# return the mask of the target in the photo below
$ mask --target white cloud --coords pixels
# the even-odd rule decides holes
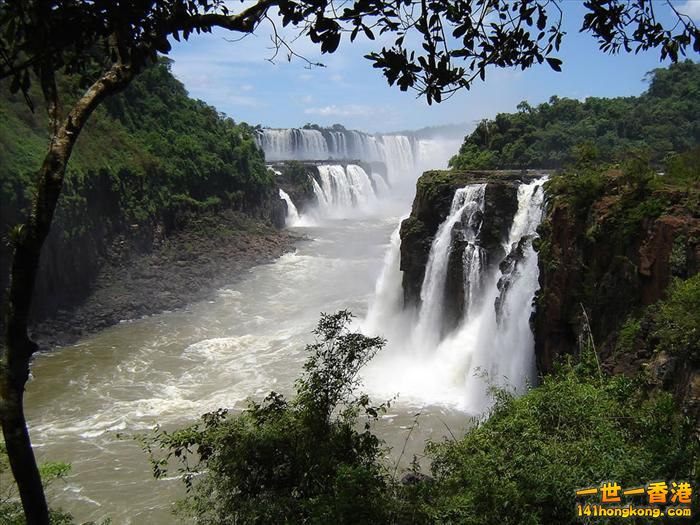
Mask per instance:
[[[689,16],[695,20],[700,20],[700,0],[686,0],[686,2],[676,8],[679,12],[685,14]]]
[[[334,82],[342,82],[343,80],[343,76],[339,74],[334,74],[329,78]]]
[[[313,101],[313,97],[310,95],[306,95],[301,99],[304,104],[309,104]]]
[[[304,114],[324,116],[337,116],[348,117],[369,116],[377,113],[377,111],[367,106],[353,104],[340,106],[333,104],[328,106],[305,108]]]
[[[240,91],[247,92],[249,92],[254,90],[254,86],[250,84],[244,84],[239,86]]]

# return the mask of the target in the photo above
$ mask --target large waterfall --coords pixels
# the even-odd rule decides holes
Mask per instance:
[[[342,218],[376,210],[378,201],[382,200],[382,206],[396,206],[397,210],[404,207],[413,196],[416,178],[424,170],[444,166],[448,158],[458,148],[460,139],[417,139],[411,136],[398,134],[374,135],[352,130],[322,129],[262,129],[257,131],[256,139],[269,163],[283,164],[287,161],[299,161],[316,167],[317,173],[310,177],[317,206],[315,210],[300,209],[301,220],[292,221],[296,225],[316,225],[325,217]]]
[[[385,162],[392,165],[413,163],[415,141],[404,135],[370,135],[362,132],[351,130],[284,129],[262,129],[257,132],[257,142],[264,152],[268,161],[293,160],[362,160],[368,162]]]
[[[376,395],[389,396],[398,394],[403,401],[419,405],[448,404],[475,414],[482,413],[491,403],[489,387],[496,386],[520,393],[535,378],[534,340],[529,323],[534,295],[538,287],[537,255],[531,244],[542,216],[544,177],[518,187],[518,207],[507,238],[503,240],[504,258],[494,264],[484,264],[486,254],[480,244],[480,231],[487,184],[472,184],[456,191],[448,216],[440,226],[433,240],[421,290],[421,303],[417,309],[404,308],[401,294],[400,247],[397,230],[385,259],[385,265],[362,328],[365,332],[384,335],[389,341],[386,351],[377,356],[365,375],[365,383]],[[464,281],[464,311],[456,328],[449,329],[443,325],[447,266],[457,242],[463,251],[462,258]]]
[[[465,249],[465,267],[473,265],[472,257],[479,249],[474,249],[479,234],[484,206],[485,184],[474,184],[456,191],[448,217],[439,228],[432,245],[421,290],[421,307],[415,331],[415,338],[418,347],[424,349],[432,347],[439,342],[442,334],[442,324],[444,308],[444,294],[449,260],[452,249],[455,227],[459,228],[471,247],[469,261],[466,260],[467,253]],[[480,279],[481,275],[475,275],[475,279]]]

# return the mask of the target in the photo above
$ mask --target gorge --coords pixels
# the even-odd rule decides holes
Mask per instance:
[[[297,208],[297,225],[291,228],[306,239],[298,241],[295,250],[268,264],[251,268],[206,299],[182,309],[125,322],[81,339],[76,345],[38,356],[27,396],[28,415],[39,458],[58,458],[72,464],[72,475],[54,488],[57,504],[81,519],[98,519],[106,515],[122,523],[170,523],[170,503],[180,495],[180,479],[154,480],[138,444],[125,437],[152,429],[156,423],[170,429],[193,420],[203,413],[224,406],[240,410],[248,397],[259,398],[271,390],[289,392],[305,359],[303,349],[320,312],[348,308],[361,318],[374,294],[390,234],[409,205],[416,179],[425,166],[444,166],[458,141],[420,141],[397,165],[369,166],[360,159],[335,159],[328,161],[270,162],[270,166],[280,183],[281,199],[286,195],[287,220],[295,220],[293,208]],[[462,412],[437,400],[428,400],[434,408],[426,408],[423,431],[410,434],[410,451],[420,452],[426,436],[444,436],[443,419],[456,430],[461,426]],[[407,396],[381,423],[379,432],[398,448],[407,433],[399,428],[411,423],[413,405]],[[67,372],[75,383],[60,382]],[[306,190],[308,201],[299,200]]]
[[[231,420],[252,410],[245,400],[262,400],[271,390],[289,398],[302,372],[319,314],[348,309],[356,314],[352,329],[387,338],[387,344],[361,372],[363,388],[376,402],[391,400],[371,429],[385,444],[379,464],[397,482],[377,502],[401,494],[436,514],[414,523],[471,522],[463,516],[487,515],[481,489],[498,472],[505,472],[508,490],[493,497],[517,523],[524,522],[534,500],[544,523],[565,523],[571,513],[569,488],[590,478],[593,484],[611,471],[643,482],[642,475],[690,477],[700,411],[696,306],[700,307],[700,228],[697,150],[671,156],[663,169],[638,156],[613,164],[595,164],[591,147],[569,153],[578,157],[562,170],[540,170],[535,162],[492,164],[511,150],[498,136],[525,127],[532,152],[551,145],[533,124],[550,106],[481,123],[445,169],[462,138],[405,134],[370,134],[341,128],[267,129],[229,123],[199,104],[187,118],[205,117],[219,135],[192,138],[174,149],[163,139],[148,159],[127,158],[131,171],[115,162],[107,171],[81,170],[60,212],[60,228],[49,247],[45,280],[36,293],[47,298],[60,284],[71,283],[73,297],[60,297],[36,317],[56,314],[77,327],[70,344],[39,353],[33,363],[26,410],[38,458],[70,462],[73,472],[50,488],[50,499],[82,521],[110,518],[116,523],[171,523],[170,504],[183,495],[183,474],[175,470],[155,481],[135,435],[155,428],[175,430],[218,408],[229,407]],[[122,246],[111,293],[128,306],[83,333],[70,308],[88,296],[81,309],[113,300],[91,290],[100,257],[111,257]],[[81,200],[111,204],[102,216],[90,206],[84,230],[72,231]],[[9,216],[18,211],[22,196],[13,180],[11,206],[0,210]],[[166,192],[159,192],[161,170],[175,170]],[[135,126],[133,136],[159,137],[160,132]],[[155,288],[144,287],[137,306],[131,291],[149,281]],[[74,257],[80,263],[62,276],[58,270]],[[199,289],[199,295],[180,294],[185,282]],[[571,110],[595,103],[555,102]],[[115,184],[124,186],[128,199],[116,200]],[[606,454],[588,455],[591,445],[600,443]],[[546,487],[565,486],[567,491],[540,490],[539,475]],[[493,143],[480,143],[484,129],[492,132]],[[205,191],[197,182],[204,173],[211,177]],[[88,240],[86,252],[70,251]],[[212,171],[192,172],[202,162]],[[139,265],[142,255],[156,262]],[[202,144],[219,144],[211,153]]]

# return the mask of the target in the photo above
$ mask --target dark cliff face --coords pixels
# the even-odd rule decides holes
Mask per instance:
[[[318,171],[316,167],[313,163],[309,163],[297,161],[290,161],[286,162],[275,162],[271,166],[275,173],[275,182],[280,188],[288,194],[294,204],[300,212],[305,211],[308,207],[316,204],[316,199],[311,181],[311,178],[318,178]]]
[[[60,201],[50,233],[42,249],[39,273],[35,287],[32,308],[32,321],[36,322],[64,314],[82,303],[89,295],[103,261],[107,258],[114,262],[127,259],[134,255],[147,253],[161,245],[168,235],[183,228],[191,218],[200,213],[217,214],[225,209],[198,210],[187,208],[155,210],[152,216],[141,222],[127,220],[120,205],[120,195],[112,186],[108,177],[95,176],[83,195],[84,204],[79,215],[68,213],[65,206]],[[270,188],[252,205],[245,210],[245,214],[253,219],[280,228],[284,227],[286,209],[285,204],[277,195],[277,190]],[[4,242],[0,248],[0,289],[6,289],[10,272],[11,250]],[[18,223],[24,218],[19,210],[14,209],[8,213],[7,224]],[[0,301],[0,326],[4,321],[4,301]]]
[[[447,218],[455,192],[466,185],[485,183],[484,206],[479,237],[485,256],[485,263],[490,266],[497,264],[504,257],[503,242],[507,237],[513,218],[517,210],[517,188],[520,183],[532,180],[537,175],[532,172],[503,171],[499,172],[459,171],[428,171],[419,178],[411,215],[401,224],[401,269],[403,273],[404,301],[406,305],[418,305],[431,245],[440,225]],[[463,256],[466,243],[458,231],[454,230],[446,283],[445,326],[447,330],[455,326],[464,313],[464,273]]]
[[[700,400],[700,376],[697,365],[677,355],[671,357],[644,333],[650,323],[648,319],[658,302],[666,297],[667,289],[674,278],[687,279],[700,271],[700,220],[697,189],[680,190],[670,186],[642,189],[635,189],[623,181],[619,172],[608,172],[600,179],[597,193],[586,198],[556,188],[556,182],[548,188],[548,203],[538,242],[540,288],[532,321],[535,335],[537,365],[541,373],[551,373],[559,356],[576,352],[587,333],[588,325],[603,369],[615,374],[635,375],[644,369],[653,382],[675,392],[678,399],[686,405],[693,399]],[[621,349],[621,330],[628,319],[639,319],[640,333],[627,348]]]
[[[620,192],[614,174],[599,195],[591,204],[586,213],[562,196],[548,194],[549,200],[545,218],[540,229],[539,253],[540,287],[534,319],[538,368],[545,373],[551,371],[557,357],[575,349],[580,334],[585,309],[593,336],[604,358],[610,354],[615,341],[615,332],[630,314],[661,299],[673,277],[685,278],[694,275],[700,268],[700,221],[680,205],[685,196],[676,192],[659,190],[649,195],[647,202],[655,201],[663,208],[653,210],[653,216],[643,214],[630,223],[622,215],[626,200],[633,197]]]

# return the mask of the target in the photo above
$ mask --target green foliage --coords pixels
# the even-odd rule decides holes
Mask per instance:
[[[629,353],[634,352],[636,344],[641,332],[641,324],[639,320],[631,316],[622,326],[618,332],[617,349],[622,352]]]
[[[434,459],[433,470],[435,485],[425,505],[433,523],[448,524],[572,524],[578,522],[574,514],[575,490],[613,480],[624,486],[637,486],[653,479],[684,479],[694,482],[693,474],[698,465],[698,446],[684,420],[678,414],[670,395],[663,392],[647,397],[634,382],[622,376],[600,377],[590,357],[578,365],[565,364],[555,375],[546,377],[541,385],[518,399],[502,393],[488,419],[469,431],[464,438],[456,442],[433,443],[427,449]]]
[[[700,166],[700,157],[692,153],[672,157],[669,161],[671,168],[668,173],[655,173],[646,151],[629,152],[622,161],[620,167],[611,167],[588,160],[579,160],[571,167],[552,176],[546,186],[549,202],[568,206],[574,216],[584,223],[589,240],[594,242],[599,235],[611,236],[623,243],[644,234],[644,225],[664,214],[686,214],[693,216],[700,212],[700,185],[692,176]],[[681,275],[685,257],[685,245],[674,246],[674,272]]]
[[[26,523],[17,492],[15,483],[5,482],[11,479],[12,475],[10,469],[5,443],[0,441],[0,488],[0,525],[22,525]],[[56,462],[50,462],[39,465],[42,481],[45,491],[53,482],[64,478],[70,471],[70,465]],[[70,525],[74,523],[70,514],[55,510],[50,510],[51,525]]]
[[[249,402],[248,409],[234,416],[222,410],[203,416],[201,423],[171,433],[160,429],[141,440],[151,456],[156,476],[164,476],[170,461],[177,458],[189,492],[179,511],[200,523],[381,524],[474,524],[575,524],[575,490],[613,480],[629,488],[654,480],[687,480],[695,484],[700,449],[688,421],[681,417],[670,394],[663,392],[648,393],[637,379],[603,376],[593,350],[586,347],[576,362],[571,358],[520,399],[502,390],[494,390],[495,404],[487,419],[477,420],[462,439],[429,443],[426,452],[432,460],[432,477],[418,475],[410,484],[397,484],[382,466],[381,443],[370,431],[372,421],[384,407],[373,407],[365,395],[354,396],[358,371],[384,342],[347,331],[350,314],[323,315],[316,331],[317,342],[307,347],[310,355],[291,401],[273,392],[261,403]],[[674,303],[694,308],[700,286],[695,282],[689,303],[687,291],[671,293]],[[638,325],[629,324],[629,338],[637,337]],[[357,423],[360,413],[368,417],[361,431]],[[156,457],[155,450],[165,450],[165,457]]]
[[[575,212],[581,216],[587,214],[592,204],[602,195],[606,188],[606,180],[600,169],[586,169],[582,170],[574,169],[565,173],[552,176],[545,184],[545,190],[548,196],[553,199],[555,198],[571,207]]]
[[[274,391],[261,403],[250,401],[247,410],[233,416],[222,410],[203,416],[202,422],[170,433],[159,429],[151,436],[142,438],[144,445],[151,454],[156,476],[164,475],[170,458],[179,458],[189,494],[179,508],[183,514],[196,517],[198,523],[220,523],[263,524],[278,523],[345,524],[388,523],[392,507],[385,499],[389,483],[380,463],[381,443],[370,431],[370,423],[389,405],[373,406],[365,395],[353,394],[358,385],[357,372],[385,343],[381,338],[370,338],[347,330],[351,315],[344,310],[333,315],[323,315],[314,333],[318,340],[307,347],[309,354],[302,377],[296,384],[296,397],[290,401]],[[165,449],[166,457],[158,459],[152,454],[155,448]],[[366,418],[363,431],[357,431],[357,420],[361,414]]]
[[[352,43],[360,34],[373,41],[378,33],[392,39],[389,44],[366,55],[376,68],[382,71],[390,84],[405,90],[413,88],[426,97],[428,103],[439,102],[459,89],[468,89],[494,67],[518,67],[524,70],[539,64],[546,64],[555,71],[561,71],[562,61],[557,56],[565,33],[562,26],[563,10],[555,3],[545,0],[436,0],[411,4],[362,0],[338,7],[330,0],[295,0],[259,1],[239,9],[222,0],[167,0],[121,4],[104,0],[85,2],[75,0],[65,1],[6,0],[0,3],[0,79],[8,79],[11,92],[27,92],[33,79],[30,74],[39,70],[77,72],[86,77],[113,61],[124,63],[137,70],[171,50],[171,39],[186,40],[194,33],[207,33],[218,27],[245,35],[254,32],[273,7],[283,26],[291,26],[292,35],[308,37],[324,53],[335,53],[344,34]],[[597,41],[602,52],[613,53],[657,49],[661,59],[675,62],[689,50],[700,51],[700,32],[691,18],[677,13],[668,20],[657,18],[651,0],[590,0],[584,4],[581,31],[590,33]],[[288,44],[275,32],[273,58]]]
[[[652,309],[652,321],[651,336],[656,343],[654,349],[689,356],[695,363],[700,362],[700,274],[695,275],[686,280],[675,280],[669,288],[667,298]]]
[[[581,156],[580,145],[588,144],[598,162],[608,163],[621,161],[624,155],[631,150],[648,149],[653,165],[662,165],[668,155],[696,147],[700,141],[700,65],[688,60],[651,72],[649,89],[642,96],[610,99],[588,98],[583,102],[554,96],[547,102],[535,107],[521,104],[517,113],[498,114],[495,119],[482,121],[463,143],[458,154],[450,160],[450,166],[458,169],[535,168],[559,168],[572,163]]]
[[[679,184],[696,184],[700,183],[700,145],[691,150],[680,154],[673,154],[666,162],[666,176],[669,181]]]
[[[79,140],[69,166],[57,216],[58,227],[68,238],[78,238],[102,226],[101,221],[113,210],[112,218],[125,224],[140,223],[175,217],[191,211],[228,207],[252,213],[263,204],[272,192],[274,179],[265,166],[263,153],[256,146],[251,129],[246,124],[237,124],[202,102],[189,98],[182,84],[171,75],[168,62],[163,60],[158,64],[150,67],[134,80],[126,91],[109,99],[95,113]],[[34,176],[45,150],[47,137],[44,120],[26,110],[21,96],[0,97],[0,114],[7,117],[7,124],[0,129],[0,147],[5,152],[0,158],[0,201],[9,204],[1,220],[9,224],[18,221],[22,210],[27,207],[32,191]],[[90,224],[91,214],[86,212],[90,206],[99,208],[95,224]],[[62,78],[61,82],[71,89],[72,78]]]

